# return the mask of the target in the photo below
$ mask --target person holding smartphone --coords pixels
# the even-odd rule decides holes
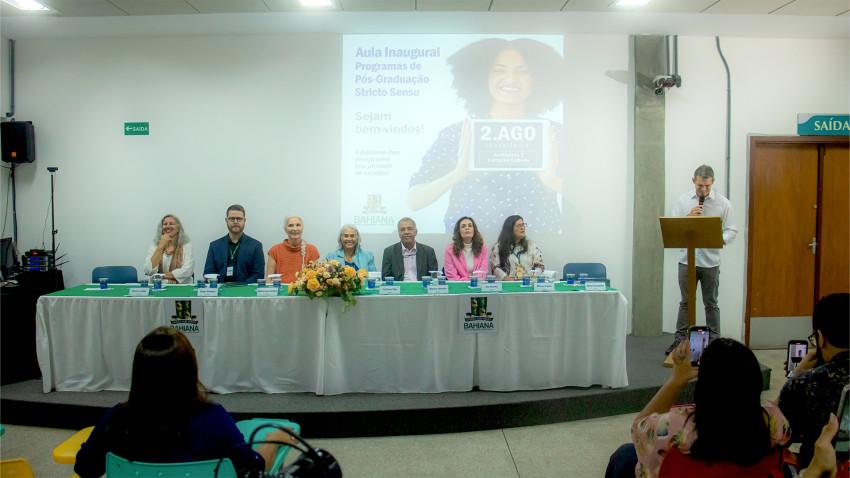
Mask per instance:
[[[787,421],[779,409],[771,402],[761,402],[762,377],[760,367],[754,353],[741,343],[727,338],[720,338],[709,343],[703,352],[698,369],[692,366],[691,345],[688,340],[683,341],[673,352],[674,367],[670,377],[633,421],[631,433],[638,464],[631,475],[649,478],[658,476],[665,458],[671,452],[687,455],[694,463],[694,468],[720,462],[746,467],[774,466],[774,460],[764,461],[776,451],[776,447],[786,444],[790,436],[790,429]],[[682,389],[696,377],[693,405],[673,406]]]
[[[793,433],[792,442],[802,444],[798,460],[801,467],[807,466],[813,455],[815,443],[830,414],[836,412],[843,387],[850,381],[850,294],[846,293],[830,294],[823,298],[815,305],[812,322],[814,332],[810,335],[808,353],[791,372],[791,376],[780,392],[778,405],[791,424]]]

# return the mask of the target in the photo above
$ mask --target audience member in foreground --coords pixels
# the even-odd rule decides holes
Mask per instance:
[[[241,205],[235,204],[228,207],[226,214],[226,225],[228,229],[228,234],[210,243],[204,269],[204,274],[218,274],[220,282],[254,283],[264,275],[264,267],[263,248],[261,243],[243,232],[246,224],[246,217],[245,210]]]
[[[143,273],[148,276],[159,273],[164,274],[164,282],[171,283],[190,283],[194,272],[194,265],[192,245],[188,236],[185,232],[179,219],[171,214],[164,216],[157,227],[157,231],[144,262]]]
[[[352,267],[356,270],[364,269],[369,272],[376,271],[373,252],[362,249],[360,244],[361,240],[359,231],[354,225],[348,224],[341,227],[338,239],[339,248],[325,256],[327,260],[338,260],[339,262]]]
[[[446,277],[450,280],[468,280],[474,271],[481,271],[485,276],[488,272],[488,255],[487,248],[475,222],[471,217],[463,216],[456,222],[451,243],[446,248],[444,254],[444,265]]]
[[[831,413],[837,410],[842,389],[850,380],[850,352],[848,351],[850,330],[850,294],[846,293],[830,294],[821,299],[814,308],[812,321],[814,333],[809,337],[810,345],[809,352],[794,370],[779,395],[778,405],[791,424],[793,443],[802,443],[798,459],[799,466],[805,468],[812,456],[814,443]]]
[[[494,246],[490,258],[490,264],[493,272],[499,280],[510,280],[519,279],[524,276],[531,275],[535,272],[542,272],[544,268],[542,252],[536,244],[528,239],[526,235],[526,226],[522,217],[518,215],[511,215],[504,222],[497,242]]]
[[[266,269],[266,276],[276,273],[282,275],[282,282],[289,283],[294,282],[297,274],[309,263],[319,259],[319,253],[316,247],[302,240],[303,228],[303,219],[298,216],[287,216],[284,223],[284,228],[287,238],[282,242],[272,247],[268,253],[268,261]]]
[[[159,327],[143,338],[137,346],[133,361],[131,388],[127,402],[116,405],[103,416],[77,455],[74,471],[83,478],[102,476],[105,472],[105,458],[108,451],[128,460],[150,462],[182,462],[214,459],[225,457],[230,459],[241,476],[247,471],[261,471],[271,466],[278,445],[262,444],[256,452],[251,450],[228,413],[219,405],[208,401],[203,386],[199,381],[196,355],[191,343],[180,331],[169,327]],[[282,431],[274,431],[267,436],[267,440],[292,443],[292,439]]]
[[[710,463],[730,463],[742,468],[766,466],[779,467],[778,459],[765,464],[761,461],[771,456],[775,447],[786,444],[790,436],[789,425],[777,407],[769,403],[762,404],[760,400],[762,378],[759,364],[751,350],[735,340],[720,338],[709,344],[703,354],[698,370],[691,365],[690,348],[688,341],[681,342],[674,352],[674,366],[671,376],[635,419],[631,431],[638,464],[628,476],[657,477],[667,454],[673,452],[681,453],[694,461],[695,466]],[[629,466],[614,460],[628,461],[628,444],[614,454],[606,476],[627,476]],[[674,402],[687,383],[698,375],[694,395],[694,405],[673,406]]]
[[[382,278],[393,277],[397,280],[408,281],[417,281],[422,276],[427,275],[432,271],[436,271],[439,267],[434,249],[416,241],[417,229],[415,221],[407,216],[398,221],[398,234],[401,241],[384,249],[382,261]]]
[[[834,414],[830,414],[827,423],[823,427],[819,436],[815,442],[813,448],[813,456],[811,461],[806,469],[801,470],[798,476],[801,478],[836,478],[838,470],[838,466],[836,458],[836,451],[833,446],[832,441],[839,429],[839,420]]]

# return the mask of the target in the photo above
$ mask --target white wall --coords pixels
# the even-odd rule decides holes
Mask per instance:
[[[165,212],[178,214],[195,243],[196,271],[201,272],[208,242],[224,234],[224,209],[233,202],[244,204],[248,213],[247,233],[262,241],[266,249],[283,239],[282,222],[284,215],[301,214],[306,224],[305,238],[325,253],[335,247],[338,229],[340,130],[340,35],[290,33],[259,36],[228,36],[37,39],[17,40],[19,118],[35,122],[38,149],[36,162],[18,169],[18,194],[21,249],[50,246],[49,226],[43,231],[49,196],[49,176],[45,166],[57,166],[56,214],[61,250],[71,262],[63,267],[68,286],[89,281],[92,267],[105,264],[132,264],[140,267],[158,221]],[[565,145],[570,174],[565,178],[569,221],[565,236],[535,236],[549,267],[559,269],[567,261],[599,260],[607,264],[615,285],[629,294],[630,241],[631,207],[627,161],[628,100],[627,85],[606,76],[606,72],[628,70],[628,37],[624,35],[568,35],[564,41],[570,80],[566,85]],[[399,240],[394,234],[364,236],[364,246],[380,256],[384,247]],[[150,121],[151,136],[122,136],[124,121]],[[441,250],[450,238],[444,234],[420,235],[420,240]]]
[[[722,252],[720,288],[721,330],[724,335],[742,340],[745,297],[747,234],[747,154],[748,134],[796,135],[796,113],[847,113],[850,100],[848,69],[849,48],[847,40],[721,38],[721,45],[730,69],[732,82],[731,163],[731,199],[739,232],[738,238]],[[716,177],[714,190],[725,194],[726,178],[724,165],[726,90],[725,72],[712,37],[679,37],[679,72],[683,79],[683,88],[671,90],[666,98],[666,209],[669,215],[677,196],[693,187],[690,180],[695,168],[703,163],[714,166]],[[674,331],[679,297],[676,270],[678,252],[672,250],[665,253],[664,306],[664,331]],[[704,310],[698,308],[697,323],[704,323]]]

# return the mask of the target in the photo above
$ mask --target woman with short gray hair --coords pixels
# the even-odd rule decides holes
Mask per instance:
[[[376,271],[373,253],[360,247],[361,238],[358,230],[355,225],[347,224],[340,229],[338,240],[339,247],[334,251],[327,254],[326,258],[328,261],[333,260],[337,260],[345,265],[349,265],[357,270],[364,269],[371,273]]]

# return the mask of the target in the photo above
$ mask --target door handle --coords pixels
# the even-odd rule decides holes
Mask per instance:
[[[816,239],[816,237],[812,237],[812,242],[808,244],[808,247],[810,247],[812,251],[812,254],[816,254],[816,249],[818,245]]]

